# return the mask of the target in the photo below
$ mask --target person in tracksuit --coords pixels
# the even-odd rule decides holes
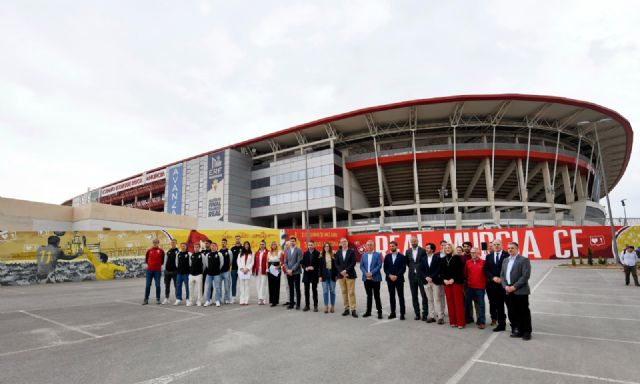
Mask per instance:
[[[203,297],[202,280],[204,266],[202,259],[202,254],[200,251],[200,243],[194,243],[194,253],[191,254],[189,258],[189,291],[191,294],[190,300],[187,300],[187,306],[195,305],[200,306],[202,305],[202,295]]]
[[[216,243],[212,243],[210,251],[203,255],[203,262],[205,266],[206,274],[206,282],[205,287],[206,301],[204,305],[206,307],[211,305],[212,295],[212,283],[215,283],[215,288],[216,306],[219,307],[221,299],[222,279],[221,274],[224,263],[224,255],[218,251],[218,247]]]
[[[187,244],[183,242],[180,245],[180,251],[176,256],[176,300],[174,305],[179,305],[182,301],[182,287],[184,283],[186,291],[186,298],[188,304],[190,297],[189,294],[189,283],[188,285],[189,278],[190,266],[189,264],[190,254],[187,250]]]
[[[169,302],[170,294],[170,288],[173,282],[174,291],[174,295],[176,290],[176,278],[177,274],[176,257],[179,251],[177,247],[177,240],[173,239],[171,241],[171,248],[166,252],[166,256],[164,262],[164,274],[165,294],[165,298],[161,304],[165,305]]]
[[[223,238],[221,242],[221,247],[219,251],[218,251],[222,256],[224,264],[223,264],[220,275],[221,279],[221,283],[224,288],[224,304],[231,304],[231,264],[232,254],[227,247],[227,239]]]

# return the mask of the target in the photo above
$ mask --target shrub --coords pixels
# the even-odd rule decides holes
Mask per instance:
[[[593,256],[591,248],[589,247],[587,250],[587,261],[588,265],[593,265]]]
[[[571,261],[572,266],[576,267],[574,266],[576,266],[576,261],[574,256],[573,258],[572,256]]]

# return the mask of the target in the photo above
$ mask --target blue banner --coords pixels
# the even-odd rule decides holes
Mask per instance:
[[[183,163],[178,165],[174,166],[167,169],[167,184],[165,195],[166,206],[165,209],[165,213],[178,215],[182,215],[182,206],[183,204],[182,199],[183,177]]]

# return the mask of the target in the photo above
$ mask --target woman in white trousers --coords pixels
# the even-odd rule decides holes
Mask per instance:
[[[240,295],[239,302],[240,305],[248,305],[250,293],[249,288],[249,283],[251,278],[253,265],[254,265],[254,256],[251,250],[251,246],[249,242],[245,241],[241,252],[238,256],[237,262],[238,266],[238,273],[239,295]]]
[[[258,299],[258,304],[262,305],[266,304],[267,286],[267,268],[268,252],[266,248],[266,242],[262,240],[259,246],[259,250],[255,253],[254,257],[253,274],[256,278],[256,284]]]

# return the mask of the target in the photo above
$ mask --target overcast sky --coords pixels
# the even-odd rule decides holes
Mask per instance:
[[[640,3],[608,1],[356,1],[289,2],[283,1],[58,1],[0,0],[0,196],[59,203],[86,191],[151,168],[266,133],[357,108],[405,100],[459,94],[515,92],[563,96],[594,102],[619,111],[638,132],[640,125]],[[628,216],[640,217],[639,136],[637,132],[634,151],[625,175],[612,193],[614,216],[622,216],[619,199],[628,198]]]

